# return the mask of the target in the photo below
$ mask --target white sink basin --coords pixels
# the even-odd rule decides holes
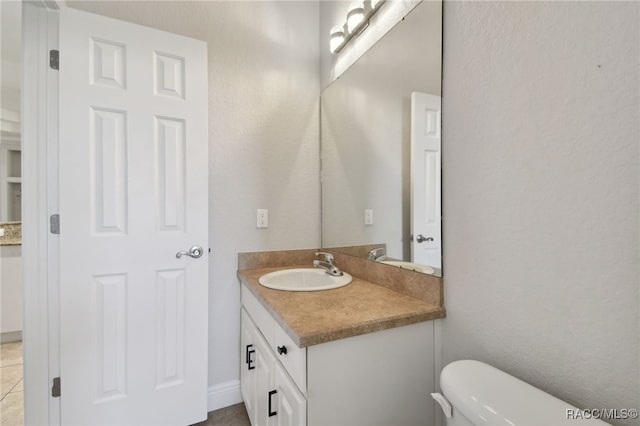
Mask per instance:
[[[433,274],[434,270],[432,267],[424,265],[417,264],[412,262],[400,261],[389,261],[385,260],[380,262],[382,263],[407,269],[427,274]]]
[[[338,277],[331,276],[322,269],[308,268],[299,268],[297,269],[290,269],[277,271],[262,275],[259,279],[259,283],[264,286],[273,289],[291,291],[314,291],[334,289],[345,286],[352,281],[352,276],[346,273]]]

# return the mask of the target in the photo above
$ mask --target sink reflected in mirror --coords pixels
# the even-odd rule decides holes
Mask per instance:
[[[259,279],[259,283],[265,287],[278,290],[291,291],[315,291],[328,290],[342,287],[348,285],[352,280],[352,276],[346,272],[341,276],[331,276],[321,269],[303,268],[276,271],[263,275]]]

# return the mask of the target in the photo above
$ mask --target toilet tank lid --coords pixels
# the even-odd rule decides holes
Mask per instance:
[[[608,423],[593,419],[586,419],[578,413],[577,408],[521,380],[483,362],[472,360],[462,360],[450,363],[442,370],[440,381],[442,392],[452,405],[456,409],[475,425],[534,425],[538,426],[549,425],[559,426],[566,425],[607,425]],[[577,419],[570,415],[577,412]]]

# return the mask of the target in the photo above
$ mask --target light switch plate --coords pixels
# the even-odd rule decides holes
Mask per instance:
[[[364,212],[364,224],[367,225],[373,225],[373,210],[371,209],[365,209]]]

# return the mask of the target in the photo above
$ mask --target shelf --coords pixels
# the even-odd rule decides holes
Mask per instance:
[[[7,173],[8,176],[21,177],[21,150],[8,149],[7,152],[7,160],[6,158],[8,168]]]
[[[21,221],[21,196],[22,192],[20,183],[14,183],[8,182],[7,201],[7,221]]]
[[[21,221],[22,190],[22,177],[21,152],[19,142],[13,143],[8,143],[3,139],[0,143],[0,165],[2,165],[0,173],[0,221]]]

